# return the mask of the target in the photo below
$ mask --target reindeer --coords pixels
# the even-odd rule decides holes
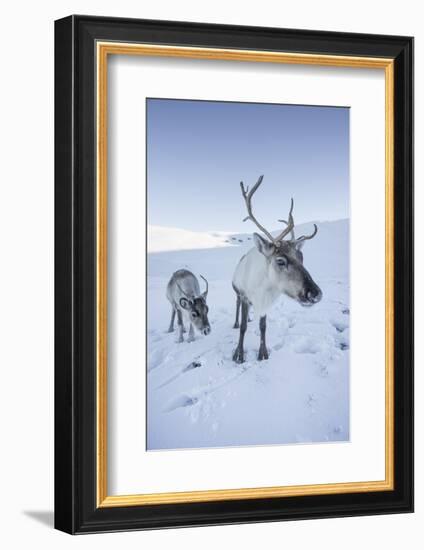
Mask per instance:
[[[288,220],[278,220],[287,224],[282,232],[274,237],[258,222],[253,213],[251,202],[254,194],[262,183],[263,176],[260,176],[257,182],[250,191],[240,182],[242,195],[245,201],[248,215],[243,221],[251,220],[267,238],[266,239],[257,233],[253,234],[255,247],[241,258],[235,270],[232,283],[235,292],[237,296],[236,309],[236,316],[234,328],[240,328],[239,343],[232,357],[235,362],[240,363],[244,362],[244,352],[243,345],[247,324],[249,308],[252,304],[255,314],[259,317],[260,337],[260,345],[258,355],[258,360],[268,359],[269,356],[265,341],[266,327],[266,313],[281,294],[288,296],[304,306],[312,306],[321,300],[322,292],[303,265],[303,255],[301,250],[305,241],[314,238],[319,228],[314,224],[314,230],[312,235],[295,238],[294,229],[293,211],[294,203],[292,198]],[[283,240],[289,233],[291,239]],[[239,317],[241,307],[241,323],[239,326]]]
[[[172,308],[171,320],[168,332],[174,332],[174,326],[175,314],[177,317],[179,332],[176,342],[180,343],[184,341],[183,334],[185,331],[183,321],[183,316],[189,321],[190,327],[187,342],[191,342],[195,339],[194,334],[193,326],[201,333],[208,335],[211,330],[207,315],[209,310],[206,301],[208,290],[208,282],[201,274],[200,277],[206,282],[206,289],[201,295],[198,281],[194,274],[187,270],[182,269],[175,272],[172,276],[167,286],[166,294]]]

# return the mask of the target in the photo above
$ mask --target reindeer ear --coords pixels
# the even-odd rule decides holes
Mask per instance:
[[[265,257],[269,257],[274,253],[275,249],[275,247],[273,243],[271,243],[255,232],[253,235],[255,244],[257,248]]]
[[[305,241],[303,239],[302,241],[296,242],[295,245],[296,249],[300,251],[303,248],[304,244]]]
[[[186,310],[190,308],[192,304],[192,302],[186,298],[182,297],[179,302],[181,307]]]

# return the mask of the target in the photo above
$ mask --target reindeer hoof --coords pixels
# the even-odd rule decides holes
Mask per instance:
[[[238,348],[237,348],[234,353],[233,356],[233,361],[234,361],[239,364],[243,363],[244,361],[244,357],[243,350]]]
[[[233,329],[239,329],[239,323],[235,323],[233,327]]]
[[[258,360],[260,361],[265,359],[266,361],[269,357],[269,356],[267,348],[264,346],[260,346],[258,356]]]
[[[176,343],[182,343],[184,342],[184,338],[182,336],[180,337],[177,339],[176,338]]]
[[[171,333],[175,331],[174,330],[173,328],[169,328],[167,332],[167,333]]]
[[[195,341],[195,337],[194,336],[190,336],[187,338],[187,342],[190,343]]]

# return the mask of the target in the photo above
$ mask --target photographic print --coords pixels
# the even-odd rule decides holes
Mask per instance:
[[[150,98],[146,100],[147,187],[147,450],[162,450],[349,441],[349,310],[349,107],[341,107]]]
[[[411,512],[413,507],[413,37],[397,36],[72,15],[55,22],[55,528],[72,534]]]

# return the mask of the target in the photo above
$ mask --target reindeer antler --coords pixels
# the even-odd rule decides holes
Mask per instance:
[[[294,227],[291,231],[291,240],[294,241],[295,239]],[[286,223],[284,224],[288,225],[288,221],[281,219],[277,220],[282,223]]]
[[[317,233],[318,229],[316,224],[312,224],[314,225],[314,229],[313,233],[308,236],[302,236],[297,238],[296,241],[298,243],[302,242],[306,240],[312,239]]]
[[[206,299],[208,292],[208,283],[207,279],[200,274],[200,277],[205,281],[206,285],[206,289],[204,293],[202,293],[202,297],[203,295],[205,299]]]
[[[252,197],[261,184],[263,180],[263,175],[261,175],[256,183],[249,192],[249,187],[245,188],[243,182],[240,183],[242,194],[245,200],[248,216],[244,218],[243,222],[249,219],[254,222],[257,227],[266,235],[271,242],[278,246],[279,242],[289,233],[293,231],[294,226],[294,222],[292,214],[294,205],[293,199],[291,199],[291,207],[289,213],[288,219],[287,226],[277,237],[273,237],[258,221],[253,214],[252,207],[251,203]]]
[[[261,184],[263,179],[263,175],[261,175],[256,183],[249,192],[249,187],[244,188],[243,182],[240,182],[240,185],[243,197],[244,197],[248,214],[248,216],[243,219],[243,223],[249,219],[254,222],[259,229],[274,243],[274,238],[257,220],[253,214],[251,203],[252,197],[258,188]]]
[[[292,213],[293,213],[294,203],[293,198],[291,198],[291,205],[288,217],[288,221],[286,222],[287,226],[275,239],[276,243],[282,240],[287,234],[292,233],[293,236],[294,234],[294,221]]]
[[[318,229],[316,224],[312,224],[314,225],[314,230],[312,234],[308,236],[304,236],[298,237],[296,240],[294,230],[294,228],[291,232],[291,240],[294,242],[299,243],[313,238],[317,233]],[[282,219],[277,221],[284,223],[288,225],[288,221]]]

